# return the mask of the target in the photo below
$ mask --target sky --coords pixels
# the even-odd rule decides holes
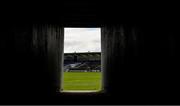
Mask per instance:
[[[81,52],[89,52],[87,51],[94,52],[101,52],[101,45],[100,41],[101,39],[100,37],[101,33],[100,28],[65,28],[64,49],[64,53]]]

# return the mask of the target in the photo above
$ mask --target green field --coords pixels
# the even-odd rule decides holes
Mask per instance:
[[[64,72],[63,81],[63,91],[74,90],[99,90],[97,91],[101,90],[101,83],[102,77],[101,79],[102,75],[101,72]]]

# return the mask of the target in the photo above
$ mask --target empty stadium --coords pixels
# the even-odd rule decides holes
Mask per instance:
[[[101,61],[100,62],[101,58],[101,53],[99,52],[83,52],[79,53],[65,53],[64,56],[64,72],[101,72],[101,63],[100,65]]]

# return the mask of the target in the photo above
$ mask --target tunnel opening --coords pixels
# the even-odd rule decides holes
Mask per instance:
[[[61,79],[61,91],[59,92],[72,93],[82,93],[101,92],[103,88],[102,86],[103,84],[103,77],[101,65],[101,28],[83,28],[65,27],[64,30],[64,57],[62,74]]]

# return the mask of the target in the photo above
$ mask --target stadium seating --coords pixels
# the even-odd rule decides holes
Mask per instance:
[[[96,53],[98,52],[92,52],[90,53],[76,53],[66,54],[65,52],[64,57],[64,71],[67,72],[78,72],[76,71],[85,72],[99,72],[101,71],[100,52]],[[77,60],[76,60],[72,57],[76,56],[77,58]],[[91,58],[88,58],[89,55],[91,55]],[[70,57],[72,58],[69,58]]]

